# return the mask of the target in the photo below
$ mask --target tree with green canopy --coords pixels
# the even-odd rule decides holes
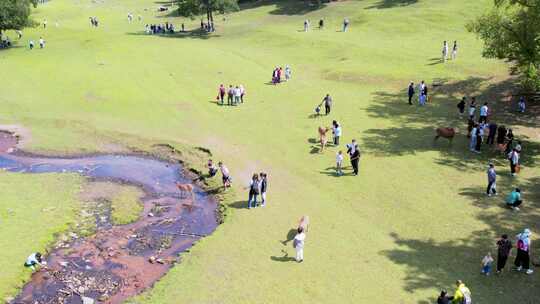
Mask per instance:
[[[222,14],[227,12],[239,10],[238,4],[238,0],[177,0],[176,3],[178,6],[178,11],[181,16],[193,18],[197,16],[206,15],[208,23],[212,31],[214,22],[213,15],[214,12],[218,12]]]
[[[467,25],[467,29],[471,32],[476,33],[480,39],[484,42],[483,56],[489,58],[506,59],[514,64],[513,71],[519,73],[522,85],[526,90],[535,91],[540,88],[540,0],[494,0],[494,8]]]
[[[31,10],[31,6],[37,6],[37,0],[0,0],[0,34],[7,30],[15,30],[20,29],[26,26],[32,25],[32,21],[30,17]]]

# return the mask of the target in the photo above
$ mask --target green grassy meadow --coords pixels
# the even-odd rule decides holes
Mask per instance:
[[[190,31],[200,22],[157,12],[158,3],[147,0],[53,0],[35,9],[34,20],[48,19],[48,28],[28,28],[15,48],[0,51],[0,124],[17,124],[27,129],[30,135],[24,149],[35,153],[62,154],[123,151],[143,147],[147,142],[210,148],[216,160],[223,160],[233,173],[235,193],[224,202],[229,208],[226,222],[212,235],[202,240],[153,288],[131,301],[142,303],[432,303],[441,288],[452,290],[455,279],[463,279],[472,290],[475,303],[535,303],[540,295],[538,272],[531,276],[509,272],[501,276],[481,277],[480,260],[489,251],[496,253],[495,238],[502,233],[514,235],[527,226],[539,235],[538,141],[537,122],[532,117],[519,118],[506,114],[505,89],[511,85],[507,63],[481,58],[482,43],[465,30],[464,24],[490,7],[491,0],[437,0],[367,0],[336,2],[314,10],[297,1],[257,2],[219,20],[214,35],[155,36],[143,34],[145,23],[184,22]],[[53,243],[54,233],[64,231],[76,220],[77,193],[82,179],[63,175],[25,175],[0,173],[0,244],[7,249],[0,252],[0,298],[14,294],[14,287],[30,276],[20,267],[29,253]],[[506,161],[492,151],[477,155],[469,152],[464,134],[465,122],[457,117],[456,104],[463,94],[479,96],[479,101],[490,101],[496,118],[515,128],[517,136],[525,140],[522,173],[512,180]],[[356,137],[363,152],[359,176],[334,176],[335,146],[319,154],[314,143],[318,126],[328,125],[336,118],[343,126],[342,147]],[[263,209],[247,210],[244,189],[252,173],[262,171],[269,173],[268,205]],[[294,249],[281,243],[303,214],[311,217],[303,264],[292,262]],[[446,83],[433,91],[433,102],[423,108],[406,105],[405,88],[410,80]],[[243,84],[247,90],[246,103],[237,107],[218,106],[215,101],[218,84]],[[500,197],[484,197],[486,164],[493,159],[498,167]],[[504,196],[513,186],[521,187],[525,203],[520,213],[502,208]],[[273,67],[291,65],[293,81],[277,86],[268,85]],[[443,40],[459,41],[458,60],[438,65]],[[434,127],[457,126],[462,133],[451,145],[443,139],[433,144]],[[329,117],[311,118],[313,110],[327,92],[334,98],[334,109]],[[39,208],[66,210],[61,217],[35,216]],[[27,40],[42,37],[47,41],[46,49],[27,49]],[[349,32],[339,32],[344,16],[352,20]],[[301,32],[304,19],[311,19],[312,32]],[[142,21],[127,22],[127,12],[142,16]],[[89,16],[98,16],[100,27],[90,28]],[[22,208],[15,218],[7,216],[7,209]],[[319,17],[326,20],[325,30],[315,29]],[[132,218],[134,213],[128,211],[115,221],[121,223],[124,216]],[[133,192],[123,197],[132,203]]]

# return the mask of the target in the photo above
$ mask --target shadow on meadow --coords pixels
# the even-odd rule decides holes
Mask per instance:
[[[326,3],[321,3],[319,4],[315,1],[305,0],[285,1],[287,0],[279,1],[271,1],[265,0],[263,1],[250,1],[241,3],[240,8],[243,10],[247,9],[251,9],[263,6],[275,5],[276,7],[274,10],[270,11],[270,14],[277,15],[303,15],[326,7]]]
[[[168,34],[148,34],[143,31],[126,33],[129,35],[138,36],[158,37],[161,38],[179,38],[200,39],[204,40],[212,38],[220,37],[220,35],[213,33],[209,33],[206,31],[199,28],[198,29],[183,31],[185,32],[176,32],[172,34],[166,33]]]
[[[507,101],[513,82],[509,80],[494,84],[488,82],[492,79],[486,78],[472,77],[465,80],[450,83],[443,79],[436,80],[436,88],[430,85],[432,100],[427,106],[408,105],[405,89],[398,93],[376,92],[373,103],[367,107],[367,112],[370,117],[387,119],[397,126],[386,128],[377,128],[369,129],[363,132],[363,146],[366,152],[381,156],[395,156],[412,155],[422,152],[435,151],[440,152],[440,157],[435,161],[439,164],[453,167],[460,170],[477,169],[486,165],[490,160],[504,160],[505,156],[488,145],[482,145],[482,154],[471,153],[468,148],[469,140],[466,136],[467,132],[466,117],[459,117],[456,105],[462,96],[476,96],[479,103],[486,101],[499,101],[490,103],[494,114],[490,120],[499,124],[504,123],[509,129],[516,126],[539,127],[533,111],[529,114],[523,115],[512,112],[513,102]],[[514,132],[516,139],[521,140],[524,151],[521,161],[522,165],[531,167],[536,165],[537,160],[535,156],[540,152],[540,143],[532,140],[526,135]],[[452,143],[443,138],[434,141],[435,129],[439,127],[452,127],[457,128],[457,133]]]
[[[415,4],[419,1],[417,0],[380,0],[380,1],[370,6],[366,7],[366,9],[388,9],[390,8],[401,7]]]
[[[387,250],[380,253],[395,263],[407,266],[407,274],[404,279],[406,291],[412,293],[419,289],[444,288],[453,291],[453,282],[457,279],[464,280],[471,289],[476,303],[535,303],[540,295],[540,290],[535,287],[537,283],[536,274],[529,276],[522,273],[511,271],[515,255],[515,249],[507,263],[505,272],[500,276],[486,277],[480,274],[480,261],[487,252],[491,252],[496,258],[496,249],[495,242],[499,235],[507,233],[513,241],[514,236],[525,228],[530,228],[534,232],[538,233],[540,217],[540,178],[536,177],[522,182],[519,186],[523,189],[525,207],[518,213],[504,207],[504,196],[500,196],[488,198],[483,193],[484,189],[470,188],[462,189],[461,195],[470,196],[477,206],[484,208],[477,218],[486,224],[487,228],[455,240],[440,242],[430,239],[416,239],[404,238],[395,233],[391,234],[397,249]],[[437,221],[443,226],[459,225],[461,220],[440,215]],[[540,241],[534,241],[538,237],[533,237],[532,253],[540,251]],[[538,255],[533,253],[533,262],[538,263]],[[515,292],[517,287],[525,292]],[[455,206],[448,206],[452,208],[460,208]]]
[[[404,280],[404,289],[411,293],[422,289],[443,288],[453,291],[453,282],[457,279],[462,279],[471,287],[476,303],[535,303],[540,295],[540,291],[535,287],[538,281],[535,277],[509,271],[500,276],[485,277],[480,274],[480,261],[487,252],[496,253],[495,240],[501,234],[506,233],[512,237],[526,227],[540,234],[540,178],[523,179],[509,177],[508,162],[502,154],[483,144],[483,154],[469,153],[466,132],[466,118],[460,118],[457,112],[456,104],[462,96],[476,96],[480,104],[487,100],[494,110],[492,121],[511,127],[538,128],[534,110],[524,116],[514,111],[516,99],[510,92],[516,92],[513,79],[495,83],[489,78],[472,77],[462,81],[450,82],[444,79],[436,80],[437,86],[429,84],[432,101],[426,107],[408,106],[405,89],[397,93],[385,92],[376,92],[372,103],[366,110],[370,117],[387,119],[392,125],[388,128],[372,128],[364,132],[363,145],[366,152],[381,156],[392,156],[413,155],[420,152],[437,151],[441,154],[436,160],[438,164],[452,167],[461,171],[485,172],[488,161],[494,160],[498,171],[499,196],[487,198],[484,186],[459,189],[459,194],[469,199],[478,209],[477,219],[486,224],[486,229],[476,231],[454,240],[441,242],[424,238],[406,238],[391,233],[396,249],[379,252],[394,263],[406,266],[407,270]],[[515,137],[523,142],[522,164],[525,171],[535,166],[540,152],[540,143],[516,132]],[[512,187],[520,187],[523,192],[524,205],[521,211],[515,212],[505,207],[504,199]],[[452,144],[443,138],[434,143],[435,127],[458,127],[458,132]],[[453,225],[467,225],[459,218],[449,218],[443,214],[434,214],[433,219],[450,230]],[[540,249],[540,240],[533,243],[533,253]],[[447,208],[460,208],[450,201]],[[516,292],[515,286],[519,286],[524,292]],[[432,303],[433,298],[418,303]],[[513,261],[513,256],[507,265],[508,270]]]

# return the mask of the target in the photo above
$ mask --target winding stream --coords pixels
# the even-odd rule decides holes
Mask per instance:
[[[176,183],[193,183],[181,174],[182,170],[180,165],[138,156],[103,155],[68,158],[56,158],[26,155],[13,149],[18,141],[11,134],[2,132],[0,136],[0,169],[27,174],[52,173],[77,173],[92,180],[109,181],[138,186],[144,190],[145,196],[142,200],[145,209],[138,221],[128,225],[100,227],[95,235],[85,238],[74,238],[64,246],[53,250],[47,255],[48,269],[33,274],[31,279],[23,288],[20,294],[12,303],[67,303],[80,304],[84,301],[99,303],[119,303],[151,286],[166,273],[178,259],[178,254],[190,248],[195,242],[214,231],[217,226],[216,217],[217,203],[195,185],[195,199],[182,198],[176,187]]]

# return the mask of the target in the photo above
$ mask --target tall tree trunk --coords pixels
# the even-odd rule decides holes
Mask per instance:
[[[214,32],[214,25],[213,16],[213,12],[210,8],[209,16],[210,14],[210,27],[212,32]]]

